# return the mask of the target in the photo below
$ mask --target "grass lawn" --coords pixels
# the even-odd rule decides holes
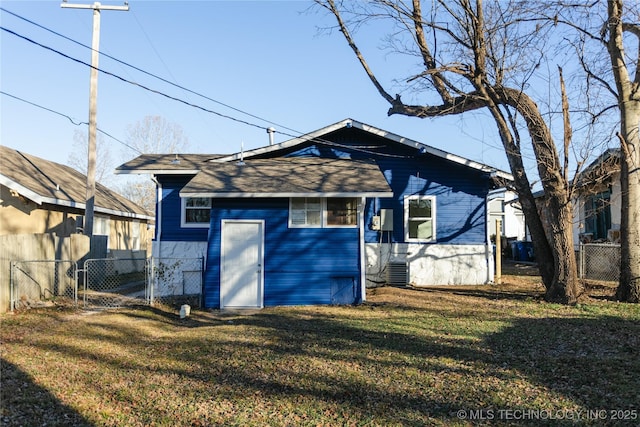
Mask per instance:
[[[542,290],[536,277],[504,276],[501,286],[431,288],[426,290],[384,287],[368,291],[368,303],[355,307],[280,307],[245,313],[193,311],[190,318],[181,320],[176,309],[152,307],[129,308],[90,314],[62,308],[49,308],[2,315],[0,329],[2,366],[0,424],[9,426],[70,425],[144,426],[275,425],[345,426],[358,425],[639,425],[640,418],[640,306],[610,302],[611,286],[593,286],[585,303],[572,307],[544,303],[539,296]]]

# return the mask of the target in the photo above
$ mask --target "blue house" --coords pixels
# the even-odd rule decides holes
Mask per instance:
[[[298,138],[234,155],[143,155],[119,167],[117,173],[146,173],[154,175],[158,188],[158,195],[154,257],[204,256],[206,260],[203,289],[205,306],[213,308],[251,307],[286,305],[358,303],[366,299],[366,288],[387,283],[420,286],[452,284],[485,284],[493,279],[493,253],[488,230],[488,198],[491,191],[512,178],[509,174],[490,167],[352,120],[347,119]]]

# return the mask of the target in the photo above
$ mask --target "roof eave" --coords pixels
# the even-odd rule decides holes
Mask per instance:
[[[46,197],[38,194],[29,189],[6,177],[7,176],[0,175],[0,184],[4,185],[11,190],[15,191],[19,194],[40,206],[46,204],[86,210],[86,203],[69,200],[60,199],[53,197]],[[145,215],[140,213],[120,211],[101,207],[96,205],[93,209],[97,212],[103,213],[111,215],[138,219],[153,220],[154,216]]]
[[[383,191],[371,191],[367,192],[275,192],[271,193],[255,192],[180,192],[180,197],[186,198],[191,197],[231,198],[280,198],[303,197],[370,197],[389,198],[393,197],[393,192]]]
[[[200,169],[141,169],[117,170],[117,168],[114,173],[118,175],[194,175],[200,172]]]
[[[37,204],[40,205],[45,202],[45,198],[38,194],[7,177],[3,175],[0,175],[0,184],[5,186],[11,190],[13,190]]]
[[[215,159],[211,162],[225,162],[247,158],[271,152],[277,150],[286,149],[329,133],[344,127],[353,127],[378,136],[383,137],[423,152],[463,165],[488,173],[494,173],[503,178],[513,181],[513,175],[495,168],[436,148],[419,142],[363,123],[352,119],[346,119],[339,122],[310,133],[276,144]]]

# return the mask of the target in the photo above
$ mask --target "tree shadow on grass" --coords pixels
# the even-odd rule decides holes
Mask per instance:
[[[398,355],[397,362],[392,360],[378,365],[379,369],[418,369],[428,372],[425,378],[437,377],[443,373],[455,377],[458,373],[469,382],[474,382],[474,366],[481,366],[484,373],[498,381],[510,381],[514,379],[505,370],[517,372],[517,376],[543,390],[550,390],[542,400],[550,402],[541,407],[534,396],[525,396],[521,407],[498,407],[494,409],[531,411],[536,409],[554,413],[565,410],[606,411],[606,419],[595,420],[598,425],[637,425],[639,415],[637,404],[640,400],[640,322],[607,316],[564,318],[517,318],[506,329],[485,335],[482,345],[476,346],[453,337],[449,340],[429,340],[398,332],[382,332],[350,327],[341,322],[316,317],[306,322],[288,323],[275,315],[259,315],[240,322],[271,328],[280,338],[273,351],[279,354],[303,354],[313,348],[310,343],[323,342],[326,353],[318,353],[319,357],[339,362],[341,358],[340,350],[362,347]],[[432,416],[445,420],[455,420],[457,411],[482,409],[482,402],[492,401],[491,394],[499,391],[490,389],[479,399],[476,407],[463,399],[453,397],[449,400],[416,395],[407,396],[388,394],[382,388],[358,386],[359,391],[334,379],[340,391],[328,396],[365,410],[369,401],[379,402],[383,408],[393,405],[404,413],[418,413],[426,411]],[[451,367],[438,365],[437,360],[452,359],[461,364],[457,373]],[[635,412],[635,418],[613,420],[613,411],[626,411],[629,417]],[[312,394],[331,388],[320,386],[316,391],[314,387],[295,391]],[[412,366],[406,360],[415,360],[423,355],[425,362]],[[242,380],[261,388],[266,384],[256,384],[255,379],[247,377]],[[319,377],[316,384],[330,383],[332,379]],[[383,411],[374,411],[381,421],[388,415]],[[365,364],[369,356],[360,359],[356,356],[354,361]],[[558,420],[575,425],[575,419]],[[553,406],[554,396],[558,396],[558,406]],[[541,419],[532,419],[529,424],[537,424]],[[478,385],[466,384],[471,390]]]
[[[542,385],[561,395],[581,404],[586,410],[639,410],[640,392],[640,322],[607,316],[581,318],[517,318],[508,328],[485,337],[485,343],[493,355],[494,362],[515,369],[532,381]],[[629,425],[637,425],[640,413],[637,418],[629,421]],[[608,417],[607,423],[621,425],[623,420],[618,423]]]
[[[36,425],[59,426],[93,426],[90,422],[70,407],[62,403],[47,390],[34,383],[32,379],[17,366],[1,358],[1,372],[0,403],[0,421],[2,426],[21,426]]]
[[[494,300],[511,300],[515,301],[538,300],[544,300],[544,292],[534,291],[523,291],[507,290],[496,287],[488,288],[487,286],[479,287],[462,287],[458,285],[453,285],[446,287],[426,287],[420,288],[414,287],[413,290],[424,292],[438,292],[449,293],[453,295],[477,297]]]
[[[490,332],[465,332],[466,323],[457,323],[456,315],[410,304],[389,306],[350,308],[268,309],[247,315],[239,313],[196,313],[188,320],[179,318],[175,313],[154,308],[123,312],[133,321],[120,324],[114,329],[108,316],[86,330],[86,340],[100,340],[110,345],[127,346],[137,358],[122,358],[100,351],[101,346],[77,347],[60,340],[40,342],[42,350],[58,353],[73,361],[91,360],[110,372],[134,375],[141,380],[171,378],[171,388],[191,398],[211,412],[218,409],[216,402],[229,402],[247,412],[276,407],[278,412],[309,411],[341,410],[365,424],[425,425],[429,422],[466,425],[457,417],[458,411],[481,410],[492,404],[495,409],[550,410],[566,409],[563,405],[573,405],[588,410],[636,409],[638,400],[640,326],[638,321],[579,312],[572,317],[517,317],[504,312],[504,320],[494,314],[474,319],[479,322],[494,321],[505,326],[489,328]],[[138,320],[159,322],[156,330],[169,333],[142,334],[136,324]],[[157,405],[151,404],[143,414],[150,420],[164,416],[163,408],[168,402],[162,401]],[[101,389],[102,398],[114,400],[119,389]],[[233,416],[223,413],[211,423],[234,422]],[[494,419],[493,425],[508,424],[507,420]],[[539,424],[540,420],[533,419],[519,424]],[[563,420],[560,424],[575,425],[574,420]],[[161,387],[152,380],[145,387]],[[523,385],[528,391],[509,388]],[[123,376],[114,376],[116,386]],[[508,403],[519,407],[501,407]],[[604,423],[620,425],[608,419]]]

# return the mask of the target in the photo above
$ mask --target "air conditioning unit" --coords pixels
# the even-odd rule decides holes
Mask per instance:
[[[406,286],[408,283],[408,264],[404,262],[401,263],[397,262],[389,262],[386,266],[386,282],[391,285]]]

